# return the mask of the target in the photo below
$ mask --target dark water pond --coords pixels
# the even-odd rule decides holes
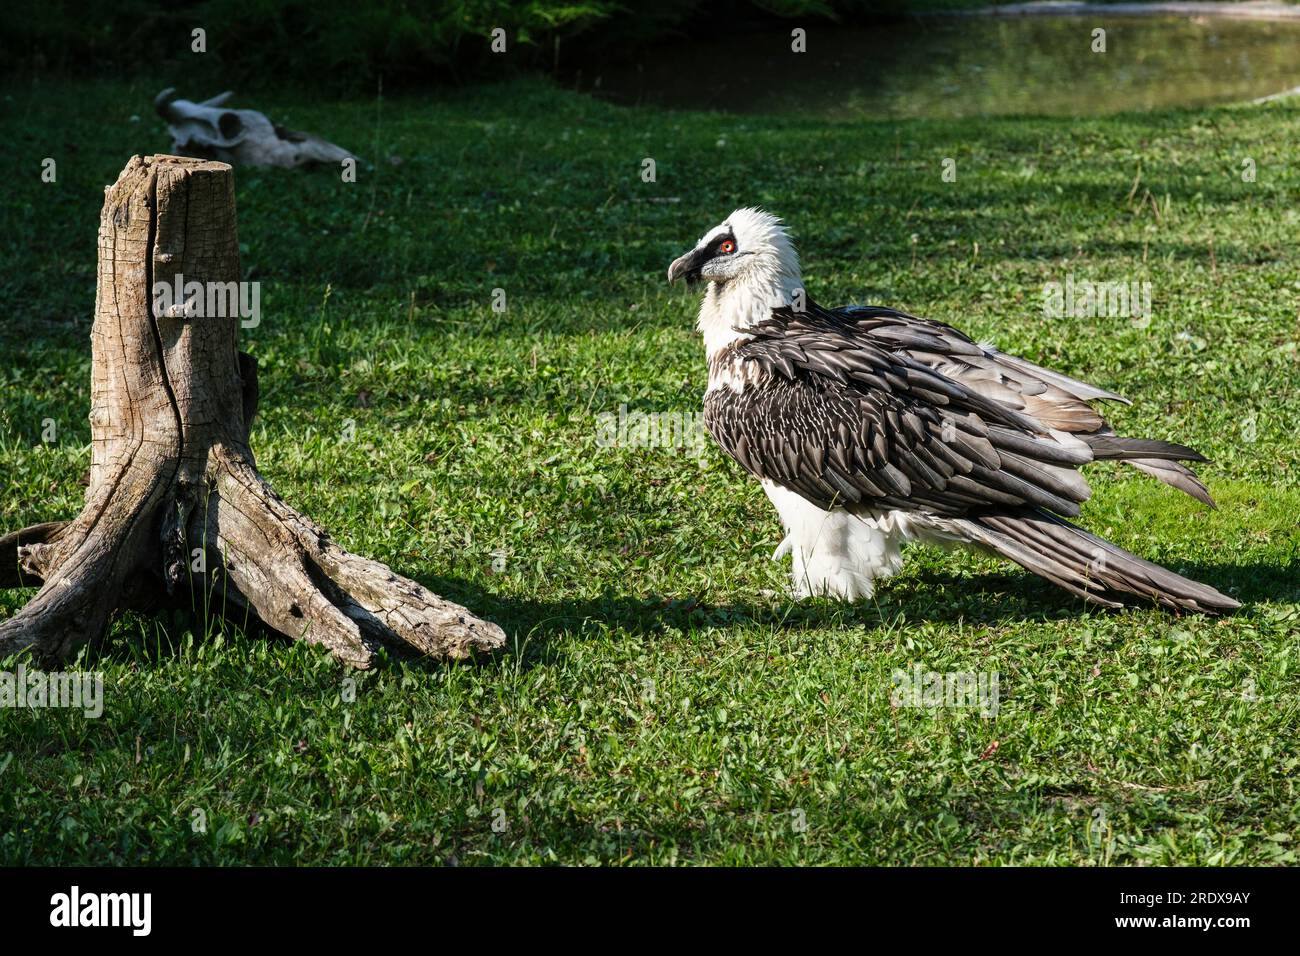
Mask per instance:
[[[1121,111],[1203,105],[1250,100],[1300,86],[1300,21],[1268,23],[1186,18],[1028,17],[1024,18],[938,18],[852,30],[817,25],[808,29],[806,53],[792,53],[789,29],[661,46],[630,62],[576,78],[581,88],[618,102],[747,113],[804,113],[833,119],[999,115],[1098,115]],[[1105,28],[1105,53],[1092,52],[1094,28]]]

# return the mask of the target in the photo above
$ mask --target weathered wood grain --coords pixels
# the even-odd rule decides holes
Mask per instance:
[[[286,636],[323,645],[346,664],[368,668],[378,647],[388,645],[439,658],[462,658],[505,645],[501,629],[379,563],[345,551],[319,526],[287,505],[258,474],[248,436],[258,397],[255,360],[238,350],[239,315],[188,315],[185,309],[155,310],[152,291],[157,282],[237,283],[240,278],[232,170],[223,163],[168,156],[134,157],[106,193],[100,227],[96,313],[92,334],[91,426],[92,460],[85,507],[72,521],[40,524],[0,538],[0,587],[40,586],[39,592],[16,616],[0,624],[0,655],[30,649],[40,659],[59,661],[103,637],[116,610],[183,606],[245,622],[251,615]]]

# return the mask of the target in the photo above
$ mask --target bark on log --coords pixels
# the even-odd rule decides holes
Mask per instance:
[[[92,463],[85,507],[73,521],[40,524],[0,538],[0,587],[42,586],[22,611],[0,625],[0,656],[28,648],[40,659],[59,661],[104,635],[115,611],[183,605],[245,623],[252,616],[284,635],[323,645],[348,665],[367,668],[380,645],[409,648],[434,657],[459,658],[504,646],[502,630],[376,562],[345,551],[311,520],[290,508],[259,475],[249,443],[249,426],[257,403],[256,362],[237,348],[238,314],[191,316],[176,308],[155,315],[153,289],[158,282],[234,283],[240,281],[232,170],[224,163],[161,155],[133,158],[106,193],[100,226],[97,301],[93,330],[91,395]]]

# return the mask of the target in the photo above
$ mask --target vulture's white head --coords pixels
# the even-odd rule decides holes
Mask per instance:
[[[683,277],[687,282],[704,281],[719,283],[752,280],[767,283],[779,277],[799,278],[799,267],[797,254],[781,219],[760,209],[751,207],[735,210],[727,219],[704,235],[693,249],[675,260],[668,269],[669,282]]]
[[[669,267],[667,275],[670,282],[683,278],[689,283],[704,281],[709,285],[699,312],[699,324],[709,356],[744,335],[747,328],[769,317],[772,309],[789,305],[802,286],[797,253],[781,220],[768,212],[753,207],[738,209],[703,236],[693,249],[676,259]]]

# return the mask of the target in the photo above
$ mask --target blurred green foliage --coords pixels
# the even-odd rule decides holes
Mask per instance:
[[[13,0],[0,6],[0,69],[11,74],[133,75],[142,70],[185,68],[188,82],[233,84],[245,89],[289,83],[349,92],[372,90],[380,79],[391,86],[408,86],[484,74],[490,61],[489,38],[495,27],[507,30],[510,67],[554,69],[579,56],[614,56],[643,44],[676,36],[740,30],[774,18],[798,17],[846,21],[934,10],[984,6],[987,0],[662,0],[650,5],[604,0],[334,0],[181,0],[163,4],[140,0]],[[206,54],[197,57],[191,50],[193,29],[206,31]]]

